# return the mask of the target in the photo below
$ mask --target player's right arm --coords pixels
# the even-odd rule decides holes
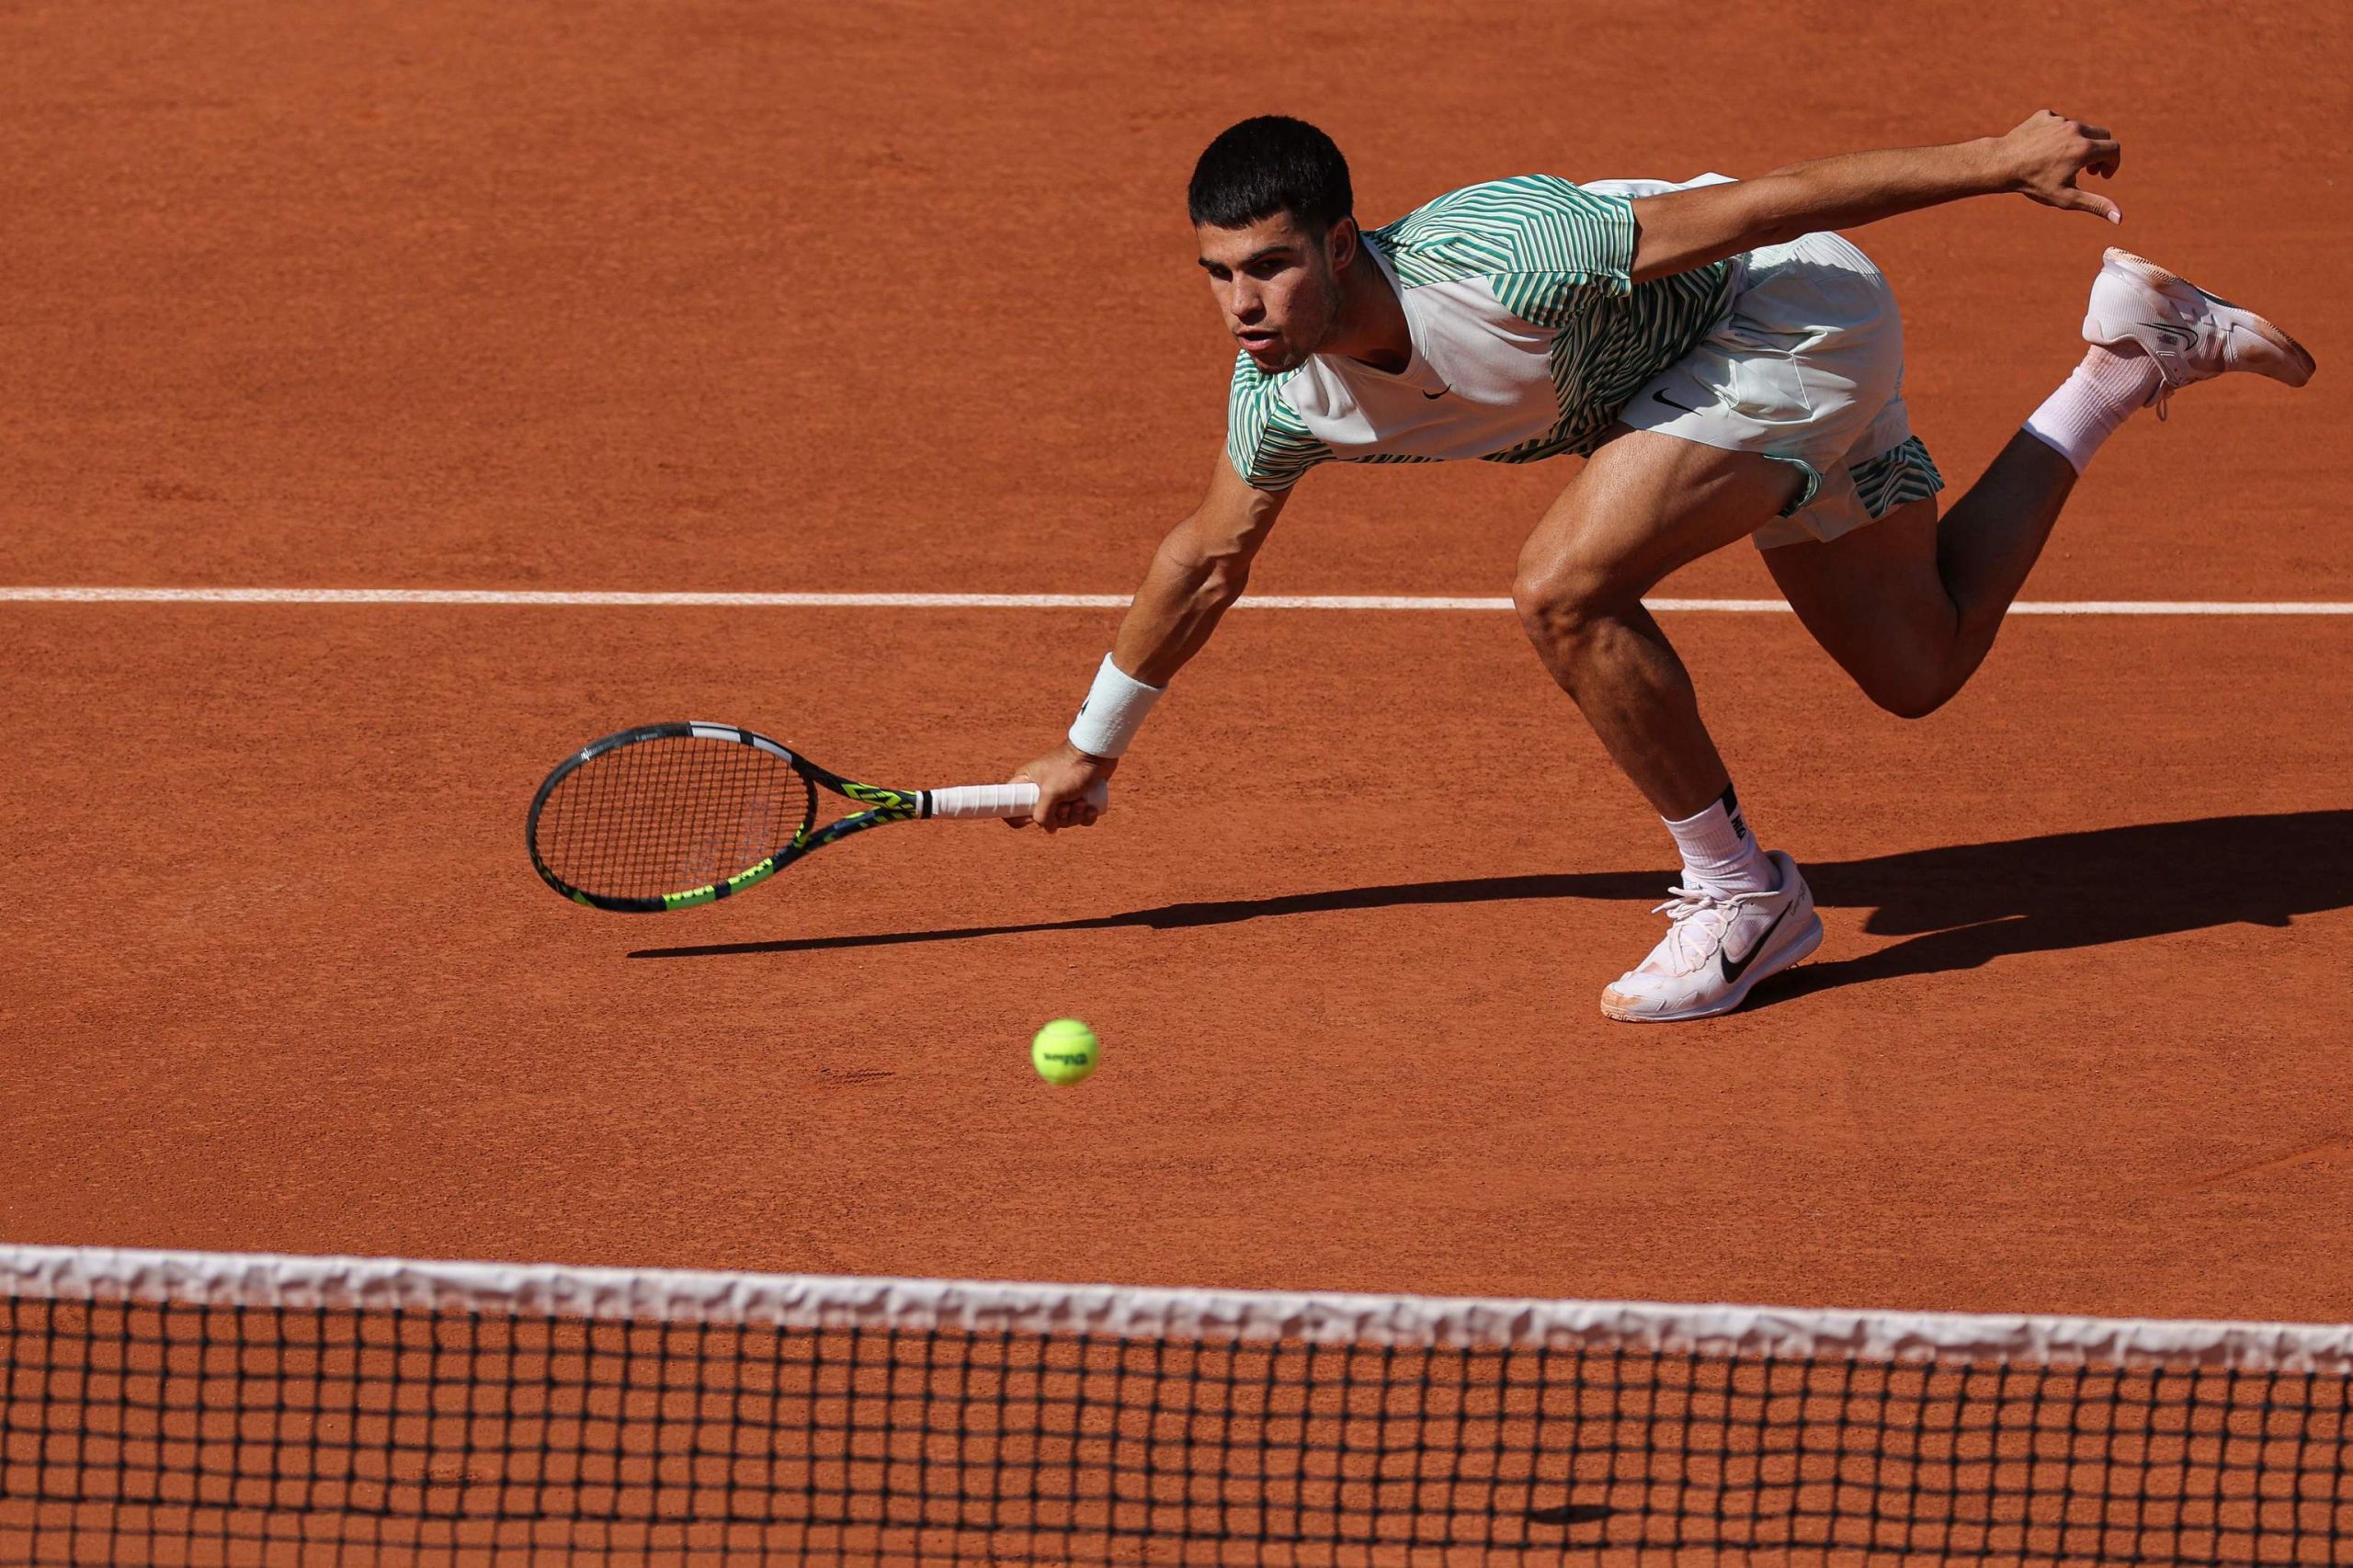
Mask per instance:
[[[1208,641],[1224,612],[1243,595],[1252,562],[1284,506],[1290,490],[1262,490],[1249,484],[1221,457],[1201,504],[1162,540],[1118,632],[1110,655],[1120,673],[1147,687],[1163,687]],[[1038,782],[1041,792],[1031,820],[1051,831],[1065,826],[1092,824],[1099,813],[1083,796],[1091,785],[1109,778],[1118,759],[1091,756],[1066,740],[1014,775]]]

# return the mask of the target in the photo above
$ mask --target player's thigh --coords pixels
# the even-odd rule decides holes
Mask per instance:
[[[1531,599],[1587,601],[1598,597],[1637,596],[1683,564],[1748,536],[1795,499],[1803,479],[1793,466],[1756,454],[1723,449],[1668,436],[1621,427],[1599,447],[1546,513],[1522,548],[1517,588],[1524,610]]]
[[[1759,552],[1775,580],[1811,635],[1874,699],[1896,709],[1914,705],[1921,688],[1933,685],[1955,635],[1957,614],[1937,567],[1938,498],[1929,496],[1901,505],[1877,521],[1826,541],[1813,540],[1778,546]]]

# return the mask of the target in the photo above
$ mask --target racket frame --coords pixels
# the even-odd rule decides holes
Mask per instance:
[[[933,791],[895,790],[847,779],[813,763],[774,740],[738,726],[703,722],[673,722],[635,726],[593,741],[558,765],[534,793],[526,821],[527,845],[534,869],[553,891],[578,904],[616,913],[660,913],[709,903],[751,888],[818,848],[883,824],[926,818],[931,814]],[[563,780],[597,758],[626,745],[670,738],[690,738],[748,745],[779,758],[813,786],[803,819],[790,839],[756,863],[723,880],[684,891],[645,897],[619,897],[585,892],[560,880],[540,858],[536,835],[542,807]],[[815,823],[817,788],[869,808],[818,827]]]

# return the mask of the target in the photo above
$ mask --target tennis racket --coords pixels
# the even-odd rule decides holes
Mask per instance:
[[[542,881],[569,900],[595,908],[625,913],[655,913],[703,904],[741,892],[826,845],[883,824],[931,818],[998,819],[1028,815],[1037,803],[1039,787],[1030,781],[911,791],[846,780],[765,736],[732,725],[672,722],[636,727],[595,741],[562,762],[540,787],[529,806],[526,833],[532,862]],[[820,789],[868,808],[819,826],[815,821]],[[1099,808],[1106,800],[1099,784],[1091,798]]]

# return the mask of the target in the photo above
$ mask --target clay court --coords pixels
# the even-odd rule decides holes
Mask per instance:
[[[846,844],[736,901],[647,919],[597,915],[550,897],[523,856],[524,804],[565,751],[631,722],[699,717],[754,725],[850,776],[904,786],[994,781],[1056,739],[1119,618],[1117,609],[19,602],[0,603],[9,710],[0,1232],[10,1242],[1146,1284],[2341,1322],[2353,1297],[2353,812],[2343,690],[2353,651],[2346,471],[2347,17],[2319,4],[2244,17],[2176,0],[2105,19],[2006,3],[1947,9],[1761,6],[1238,7],[301,5],[255,3],[0,16],[0,586],[1125,595],[1219,452],[1230,349],[1196,274],[1181,189],[1198,147],[1233,118],[1279,108],[1333,131],[1373,222],[1476,178],[1752,174],[1806,155],[1994,133],[2047,105],[2118,129],[2123,231],[2003,198],[1901,219],[1861,234],[1905,301],[1913,415],[1959,493],[2073,360],[2084,287],[2113,238],[2290,325],[2323,364],[2305,392],[2237,377],[2123,433],[2080,489],[2024,597],[2042,603],[2197,600],[2307,613],[2021,615],[1959,701],[1913,724],[1873,710],[1785,613],[1704,609],[1666,616],[1762,835],[1808,866],[1830,930],[1822,952],[1727,1020],[1647,1031],[1603,1022],[1594,994],[1655,937],[1668,846],[1504,611],[1241,608],[1171,695],[1090,834],[925,824]],[[1519,540],[1574,464],[1319,471],[1300,491],[1253,579],[1254,596],[1505,596]],[[1065,1013],[1101,1030],[1106,1063],[1082,1088],[1048,1089],[1027,1064],[1029,1032]],[[1660,590],[1697,600],[1772,596],[1745,545]]]

